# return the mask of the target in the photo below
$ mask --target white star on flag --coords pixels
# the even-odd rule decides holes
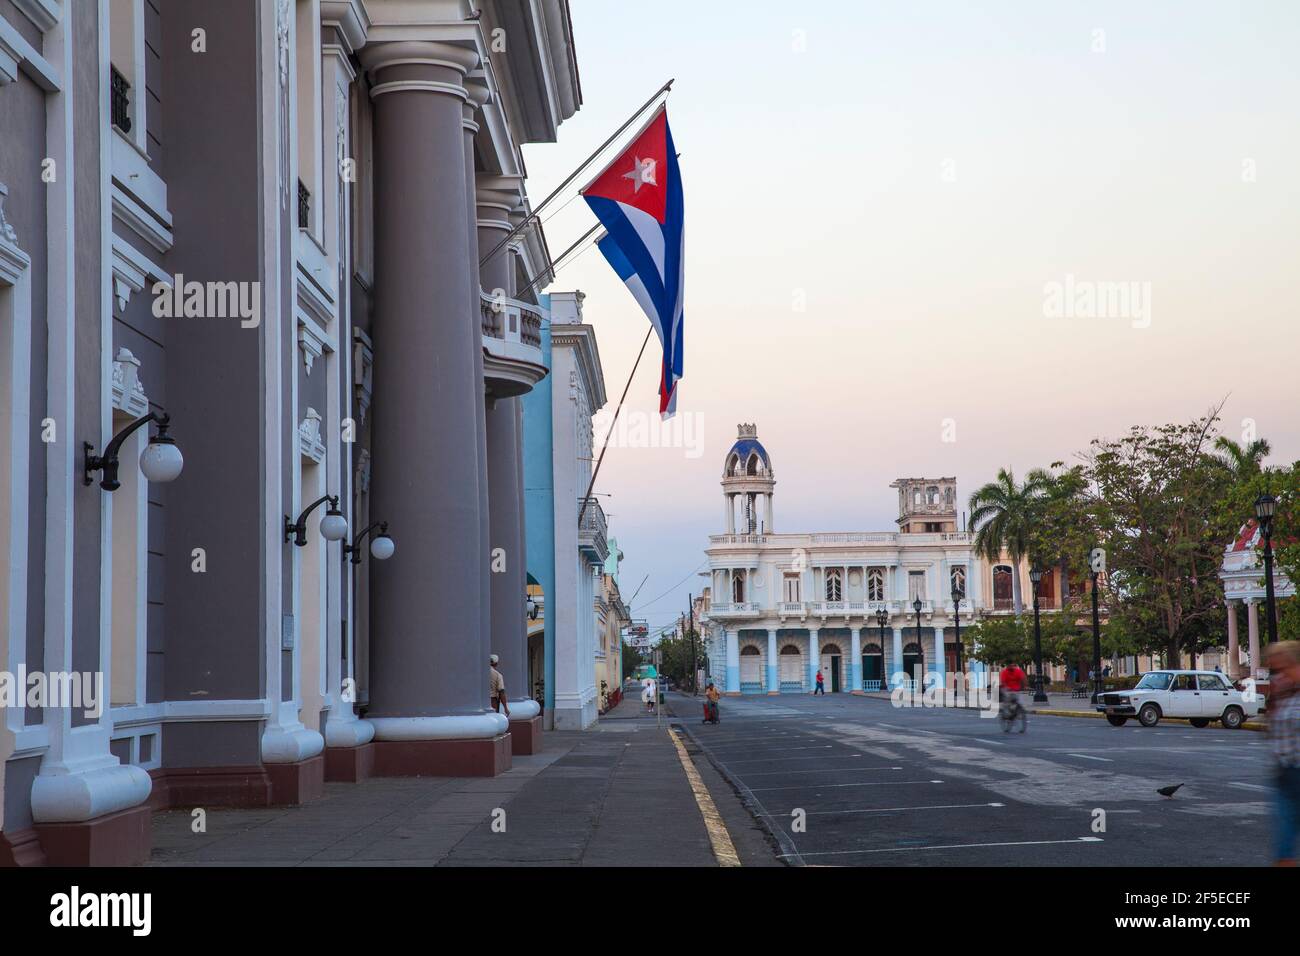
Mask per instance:
[[[634,187],[634,194],[638,192],[643,184],[657,185],[656,176],[656,162],[653,158],[641,159],[635,156],[634,167],[628,172],[623,174],[623,178],[632,179]]]

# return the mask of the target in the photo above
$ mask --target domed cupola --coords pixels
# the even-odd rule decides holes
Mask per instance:
[[[773,495],[775,480],[770,458],[757,436],[756,426],[752,424],[739,424],[738,438],[726,455],[722,480],[724,495],[727,534],[756,534],[773,532]]]

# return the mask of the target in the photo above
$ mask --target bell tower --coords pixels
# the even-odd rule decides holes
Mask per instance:
[[[725,457],[722,484],[724,496],[725,532],[729,534],[761,534],[774,532],[773,491],[776,482],[769,455],[758,439],[755,424],[739,424],[738,438]]]
[[[899,489],[899,516],[897,521],[901,533],[957,532],[956,493],[956,477],[939,478],[900,478],[891,483],[890,487]]]

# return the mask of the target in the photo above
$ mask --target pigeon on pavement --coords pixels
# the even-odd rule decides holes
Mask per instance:
[[[1180,784],[1159,788],[1156,792],[1168,798],[1172,798],[1177,790],[1181,788],[1184,784]]]

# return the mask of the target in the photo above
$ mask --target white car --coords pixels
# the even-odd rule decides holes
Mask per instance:
[[[1155,727],[1162,717],[1185,718],[1195,727],[1206,727],[1212,721],[1221,721],[1224,728],[1237,729],[1248,719],[1259,715],[1260,699],[1254,693],[1246,694],[1236,689],[1226,676],[1217,671],[1161,670],[1146,673],[1133,689],[1105,692],[1099,696],[1096,706],[1112,726],[1122,726],[1133,716],[1145,727]]]

